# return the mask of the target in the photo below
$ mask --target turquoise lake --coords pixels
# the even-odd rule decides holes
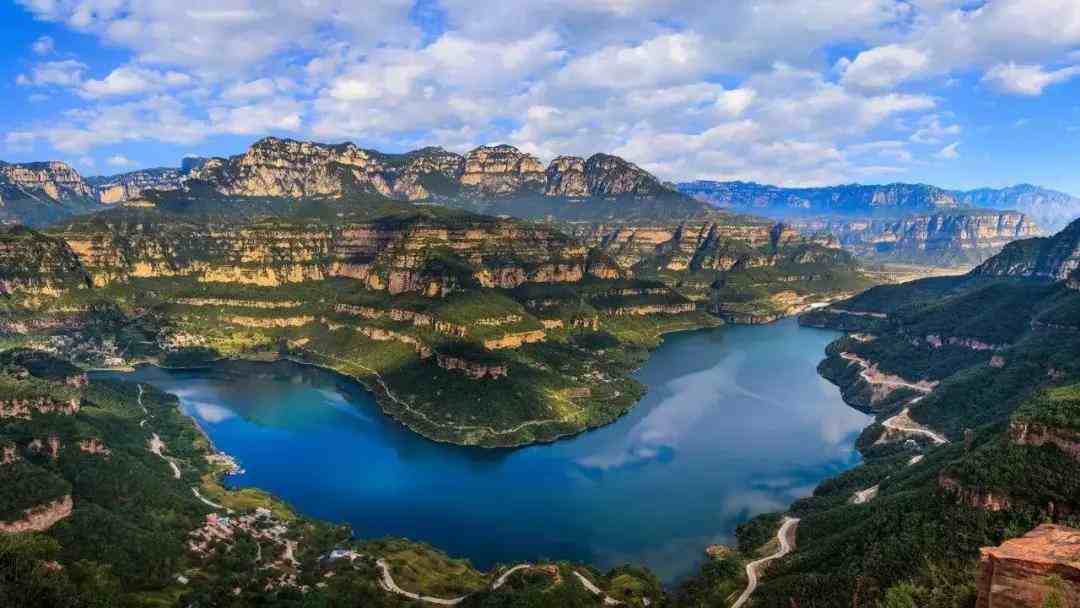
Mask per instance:
[[[209,369],[176,371],[145,366],[132,373],[105,372],[96,375],[144,382],[178,395],[185,412],[196,418],[220,449],[234,456],[247,471],[228,480],[232,486],[256,486],[277,494],[309,516],[350,523],[359,537],[400,536],[427,542],[486,569],[495,564],[547,558],[578,560],[604,568],[628,562],[647,565],[668,583],[694,571],[709,543],[730,542],[735,526],[757,513],[783,509],[795,499],[808,495],[819,481],[858,463],[853,441],[871,419],[842,403],[838,389],[818,376],[815,370],[835,332],[801,327],[791,319],[764,326],[731,326],[669,335],[637,375],[650,391],[629,414],[613,424],[557,443],[513,450],[464,448],[427,441],[381,414],[373,398],[359,385],[334,373],[291,363],[223,363]]]

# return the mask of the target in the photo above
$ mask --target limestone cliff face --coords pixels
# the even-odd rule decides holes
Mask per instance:
[[[487,196],[497,196],[514,195],[544,192],[547,181],[547,173],[537,157],[522,152],[512,146],[500,145],[498,146],[484,146],[474,149],[466,155],[464,169],[460,182],[464,191]]]
[[[604,266],[591,263],[585,246],[553,230],[512,221],[470,216],[469,221],[448,221],[426,216],[334,224],[270,221],[233,225],[160,222],[151,215],[128,214],[76,224],[60,233],[91,275],[94,284],[99,286],[136,277],[186,276],[202,282],[230,282],[269,286],[339,277],[355,279],[369,288],[393,293],[414,292],[437,298],[455,290],[481,286],[511,288],[526,282],[577,282],[596,268],[598,272],[608,272]]]
[[[1080,461],[1080,432],[1068,429],[1054,428],[1044,424],[1023,420],[1014,420],[1009,426],[1009,438],[1015,445],[1028,445],[1035,446],[1050,445],[1054,446],[1075,460]]]
[[[244,153],[227,159],[219,158],[208,159],[192,169],[190,179],[205,182],[218,193],[235,196],[286,197],[340,197],[352,193],[373,193],[402,200],[423,200],[455,189],[463,170],[465,160],[459,155],[437,148],[428,148],[397,155],[362,149],[350,143],[332,145],[264,137]]]
[[[170,168],[155,168],[108,176],[89,177],[86,181],[91,186],[98,201],[103,204],[117,204],[139,198],[145,192],[149,190],[176,190],[182,188],[186,177],[181,170]]]
[[[215,190],[225,195],[273,197],[340,197],[352,191],[376,192],[389,196],[393,189],[383,175],[384,166],[375,155],[352,144],[328,145],[273,138],[264,138],[253,145],[243,154],[226,159],[218,158],[210,159],[191,174],[192,179],[205,181]]]
[[[585,165],[585,176],[589,194],[598,197],[616,197],[629,196],[642,198],[659,196],[671,191],[656,178],[636,165],[616,156],[604,154],[595,154],[589,158]]]
[[[1007,211],[966,211],[964,212],[909,215],[894,219],[817,219],[795,220],[790,223],[803,232],[825,234],[836,237],[844,248],[861,256],[886,260],[947,265],[979,263],[995,254],[1012,241],[1038,235],[1039,231],[1033,222],[1022,213]]]
[[[16,226],[0,230],[0,294],[9,295],[16,294],[33,296],[37,295],[56,296],[69,290],[87,287],[90,281],[79,260],[63,240],[48,237],[27,228]]]
[[[866,215],[877,212],[907,213],[933,211],[962,206],[955,193],[925,184],[849,185],[814,188],[785,188],[748,182],[725,182],[697,181],[677,185],[681,192],[717,206],[767,214],[777,217],[786,217],[790,214]]]
[[[45,198],[60,202],[75,199],[89,199],[93,197],[93,191],[74,168],[65,163],[57,161],[11,164],[0,162],[0,201],[11,198]]]
[[[1076,220],[1058,234],[1048,238],[1036,238],[1018,241],[1009,244],[999,254],[988,260],[973,271],[974,275],[989,276],[1013,276],[1065,281],[1080,268],[1080,220]]]
[[[562,198],[638,198],[674,197],[688,201],[645,170],[617,156],[598,154],[586,159],[560,155],[545,168],[538,158],[509,145],[481,146],[463,156],[438,148],[430,147],[402,154],[390,154],[361,149],[350,143],[331,145],[265,137],[244,153],[230,158],[207,159],[190,172],[191,179],[208,184],[212,190],[231,196],[300,197],[338,197],[357,192],[375,193],[395,199],[413,201],[465,195],[471,199],[492,199],[537,195]],[[122,196],[119,190],[110,200]]]
[[[565,156],[559,156],[552,161],[546,171],[547,184],[545,190],[545,195],[572,198],[583,198],[589,196],[590,190],[586,178],[586,167],[585,160],[579,157]]]
[[[997,547],[986,547],[981,549],[979,578],[977,584],[977,608],[1021,608],[1052,605],[1047,600],[1056,595],[1059,606],[1068,607],[1080,606],[1080,531],[1060,525],[1043,524],[1022,537],[1010,540]]]
[[[7,533],[40,532],[48,529],[58,522],[70,516],[72,512],[73,505],[71,495],[65,495],[55,501],[26,510],[20,519],[12,521],[0,521],[0,533]]]
[[[658,270],[679,271],[717,270],[728,271],[738,267],[772,266],[774,261],[756,248],[787,246],[814,242],[827,246],[836,244],[830,238],[807,238],[788,226],[751,218],[732,219],[725,221],[678,222],[645,224],[582,224],[574,226],[572,232],[585,243],[604,252],[622,268],[633,268],[645,263]]]

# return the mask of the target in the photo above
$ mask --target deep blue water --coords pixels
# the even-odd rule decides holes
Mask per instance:
[[[836,388],[818,376],[815,368],[835,332],[799,327],[792,319],[765,326],[734,326],[669,335],[637,375],[651,390],[628,415],[611,425],[558,443],[513,450],[489,450],[442,445],[423,439],[381,414],[372,397],[356,384],[331,372],[289,363],[224,363],[207,370],[172,371],[146,366],[135,372],[99,374],[146,382],[178,395],[185,411],[196,418],[219,448],[236,457],[247,471],[229,479],[233,485],[260,487],[279,495],[310,516],[350,523],[359,537],[401,536],[425,541],[485,568],[494,564],[545,558],[580,560],[605,568],[627,562],[647,565],[667,582],[692,572],[709,543],[730,541],[736,525],[757,513],[780,509],[808,494],[819,481],[859,462],[852,442],[870,418],[844,405]]]

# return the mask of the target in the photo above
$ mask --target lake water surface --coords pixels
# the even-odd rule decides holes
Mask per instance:
[[[206,370],[173,371],[148,366],[131,373],[97,374],[148,383],[178,395],[185,411],[196,418],[219,448],[237,458],[247,472],[229,479],[232,485],[260,487],[282,497],[309,516],[350,523],[359,537],[401,536],[428,542],[484,569],[496,564],[544,558],[581,560],[604,568],[628,562],[647,565],[667,582],[693,572],[709,543],[731,541],[735,526],[758,512],[784,509],[793,500],[808,495],[819,481],[859,462],[852,443],[870,418],[844,405],[836,388],[817,375],[816,366],[836,332],[799,327],[793,319],[766,326],[732,326],[670,335],[636,376],[651,388],[645,398],[627,415],[612,425],[553,444],[514,450],[488,450],[428,442],[381,414],[373,398],[355,383],[330,372],[290,363],[223,363]]]

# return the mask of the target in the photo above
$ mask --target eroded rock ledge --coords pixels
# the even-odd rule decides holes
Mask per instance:
[[[0,521],[0,533],[40,532],[48,529],[58,522],[70,516],[73,508],[71,495],[66,495],[52,502],[25,510],[22,518],[12,521]]]

